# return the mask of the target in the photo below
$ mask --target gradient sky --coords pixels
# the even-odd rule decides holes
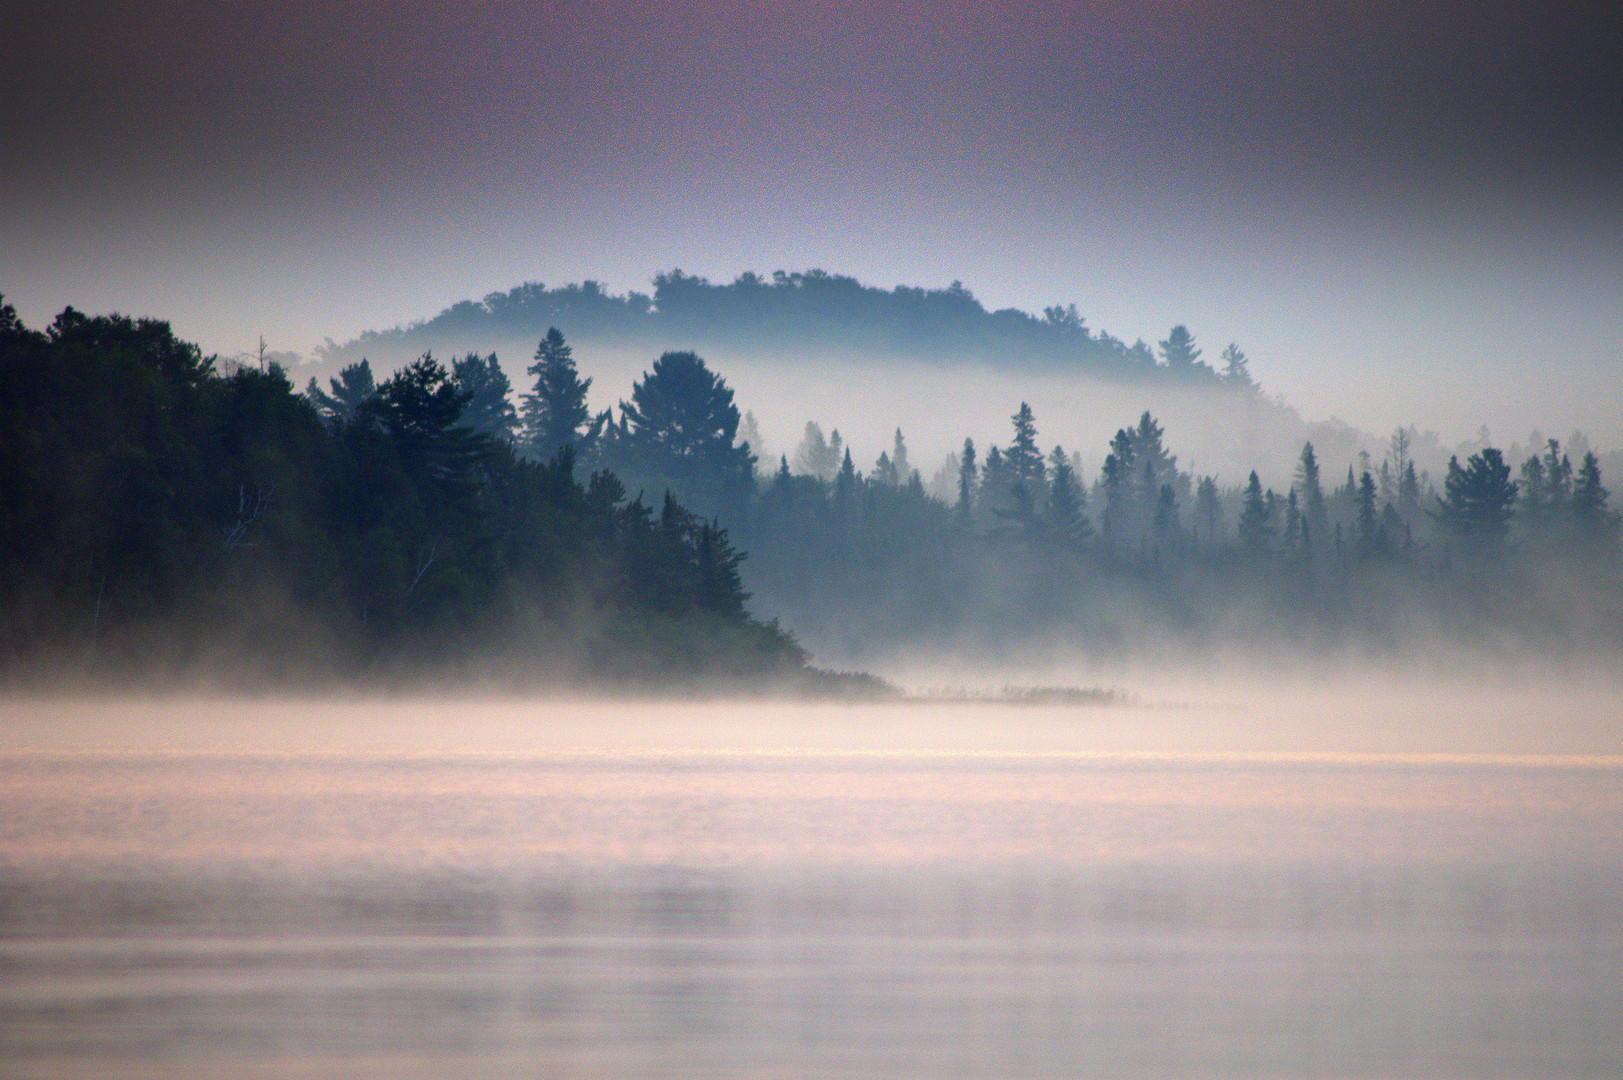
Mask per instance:
[[[213,352],[295,349],[430,315],[450,303],[522,282],[597,279],[626,290],[673,266],[728,281],[740,271],[822,267],[882,285],[966,283],[989,307],[1075,301],[1092,326],[1153,341],[1185,321],[1213,356],[1238,340],[1263,382],[1318,419],[1335,413],[1377,431],[1411,420],[1459,438],[1487,420],[1502,441],[1579,426],[1612,443],[1623,431],[1623,14],[1539,2],[951,3],[500,3],[66,2],[10,13],[0,83],[0,290],[37,326],[64,306],[162,316]]]

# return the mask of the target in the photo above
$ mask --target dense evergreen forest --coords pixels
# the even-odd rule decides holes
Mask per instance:
[[[0,671],[12,683],[184,679],[243,686],[356,679],[380,683],[445,674],[522,685],[556,681],[672,684],[703,676],[744,685],[845,686],[806,667],[803,651],[779,627],[750,618],[738,570],[742,557],[723,528],[669,499],[631,500],[611,473],[577,468],[570,445],[539,459],[488,433],[513,407],[491,398],[473,358],[449,369],[427,357],[377,384],[351,371],[333,397],[301,395],[275,364],[224,371],[159,321],[65,311],[42,333],[25,328],[10,305],[0,304]]]
[[[419,359],[380,381],[365,358],[298,390],[275,364],[217,365],[159,322],[65,311],[42,333],[0,306],[0,601],[6,613],[0,658],[11,678],[208,673],[242,682],[456,673],[520,683],[558,678],[650,683],[699,677],[862,689],[809,669],[796,637],[826,664],[889,664],[924,655],[996,664],[1033,655],[1114,661],[1173,656],[1309,657],[1330,649],[1394,659],[1462,649],[1540,658],[1623,647],[1623,574],[1618,523],[1594,452],[1573,457],[1554,439],[1515,463],[1491,446],[1454,458],[1435,480],[1415,464],[1412,429],[1396,430],[1383,457],[1324,463],[1309,441],[1282,492],[1251,474],[1239,485],[1180,468],[1171,434],[1147,411],[1116,430],[1043,438],[1041,402],[1012,402],[1006,443],[962,447],[927,476],[913,464],[903,432],[863,467],[837,433],[808,420],[796,452],[763,463],[726,380],[695,351],[663,351],[614,409],[594,409],[571,343],[557,327],[542,336],[517,394],[494,353]],[[1096,476],[1083,475],[1077,440],[1097,440],[1106,453]],[[1198,355],[1187,332],[1160,344],[1165,354]]]
[[[633,490],[676,497],[723,522],[751,554],[743,573],[762,610],[780,618],[820,655],[841,663],[886,663],[911,656],[972,656],[990,663],[1036,653],[1109,659],[1212,650],[1243,656],[1338,650],[1417,660],[1435,648],[1507,651],[1535,657],[1623,645],[1623,580],[1618,527],[1595,453],[1586,448],[1576,461],[1553,439],[1514,466],[1490,445],[1452,459],[1435,479],[1416,464],[1413,429],[1397,429],[1379,461],[1368,454],[1326,466],[1310,441],[1301,445],[1292,480],[1283,491],[1264,486],[1254,470],[1238,485],[1180,468],[1169,433],[1146,411],[1113,433],[1079,433],[1106,447],[1098,476],[1082,476],[1079,454],[1041,439],[1037,406],[1012,402],[1007,444],[977,447],[971,440],[927,478],[911,462],[904,433],[861,468],[840,436],[809,420],[792,460],[756,461],[752,417],[741,414],[724,379],[693,352],[664,352],[616,409],[592,410],[569,344],[555,327],[537,348],[521,410],[495,411],[511,392],[493,356],[464,358],[456,370],[478,365],[488,390],[490,435],[541,461],[572,447],[584,469],[609,468]],[[345,380],[369,381],[369,367],[353,364],[326,392],[312,382],[307,392],[326,409],[344,408]],[[1198,352],[1186,331],[1160,343],[1164,367]]]

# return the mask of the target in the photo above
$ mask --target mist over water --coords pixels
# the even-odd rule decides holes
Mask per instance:
[[[873,705],[520,701],[447,697],[375,701],[10,701],[0,743],[0,1016],[8,1076],[948,1076],[1613,1076],[1623,1060],[1608,1019],[1623,1008],[1623,765],[1606,685],[1565,693],[1535,686],[1378,694],[1364,687],[1190,688],[1143,682],[1137,704],[1086,708],[933,703]]]

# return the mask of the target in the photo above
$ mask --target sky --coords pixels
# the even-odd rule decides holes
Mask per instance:
[[[615,290],[646,289],[653,273],[676,267],[724,281],[745,270],[825,268],[881,285],[963,282],[990,307],[1075,303],[1092,327],[1153,342],[1185,322],[1214,357],[1231,340],[1251,355],[1254,374],[1312,418],[1341,417],[1377,432],[1405,422],[1463,437],[1485,422],[1502,441],[1578,427],[1615,446],[1623,432],[1623,13],[1529,0],[1185,3],[637,2],[88,2],[63,0],[10,13],[0,77],[0,291],[35,326],[65,307],[163,317],[210,351],[295,350],[402,323],[525,281],[601,280]]]

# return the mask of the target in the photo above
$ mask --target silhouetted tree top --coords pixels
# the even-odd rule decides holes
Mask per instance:
[[[465,425],[480,434],[504,443],[511,443],[517,435],[518,419],[510,398],[512,390],[511,383],[500,367],[495,352],[483,357],[470,353],[466,357],[452,361],[452,379],[459,391],[467,395],[468,399],[462,418]]]
[[[588,450],[599,434],[600,425],[593,425],[587,402],[587,396],[592,380],[580,378],[572,357],[572,351],[558,328],[551,327],[539,343],[532,363],[526,371],[535,379],[532,392],[523,396],[523,449],[538,460],[549,461],[565,448]]]
[[[1451,457],[1444,485],[1445,493],[1441,500],[1441,521],[1459,537],[1494,541],[1506,534],[1517,497],[1517,484],[1509,479],[1511,470],[1498,449],[1489,447],[1469,456],[1463,468],[1456,457]]]
[[[352,421],[359,407],[377,393],[374,377],[368,359],[363,359],[340,370],[339,376],[329,379],[332,393],[323,392],[313,376],[305,389],[305,395],[321,416],[330,423],[346,424]]]

